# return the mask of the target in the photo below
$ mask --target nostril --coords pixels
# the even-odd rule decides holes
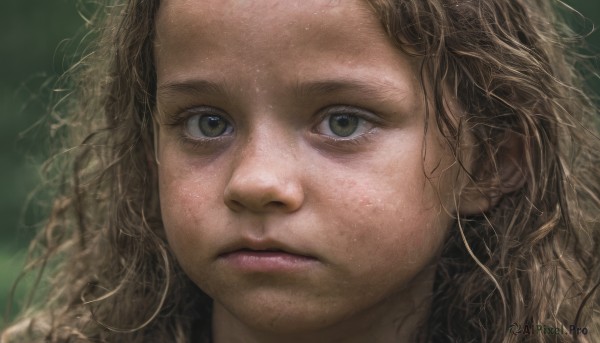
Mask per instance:
[[[250,209],[254,211],[263,211],[268,210],[272,211],[285,210],[288,206],[285,202],[281,201],[270,201],[264,202],[259,205],[255,204],[253,205],[246,202],[234,199],[230,199],[226,200],[226,206],[235,212],[239,212],[245,209]]]
[[[232,210],[237,212],[243,210],[244,206],[242,203],[237,200],[229,199],[231,200],[226,201],[227,206]]]
[[[272,208],[275,209],[279,209],[287,207],[285,206],[287,205],[283,202],[279,201],[272,201],[268,203],[267,206]]]

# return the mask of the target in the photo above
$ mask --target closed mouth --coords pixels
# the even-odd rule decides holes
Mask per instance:
[[[277,254],[281,256],[286,255],[299,257],[309,259],[317,259],[316,257],[306,253],[303,249],[295,248],[292,245],[273,240],[265,239],[240,239],[239,241],[235,242],[230,245],[225,247],[219,255],[219,257],[224,257],[236,254],[251,254],[257,256],[265,256],[269,255],[274,256]]]
[[[276,248],[256,249],[246,248],[242,248],[222,254],[221,253],[221,257],[225,257],[229,255],[236,254],[242,254],[246,253],[251,254],[258,255],[262,254],[267,255],[272,255],[276,254],[296,256],[309,259],[315,259],[314,257],[300,254],[287,251],[283,249]]]

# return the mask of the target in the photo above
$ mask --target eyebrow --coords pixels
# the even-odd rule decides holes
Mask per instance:
[[[168,97],[177,94],[183,94],[192,96],[211,95],[227,95],[228,93],[224,87],[217,83],[212,81],[200,79],[195,79],[191,80],[186,80],[179,82],[169,82],[158,86],[157,91],[157,97]]]
[[[400,96],[404,97],[408,95],[409,89],[406,87],[401,87],[390,82],[380,80],[368,81],[352,78],[336,78],[332,79],[317,80],[305,82],[301,81],[297,81],[294,86],[294,91],[297,97],[309,97],[339,93],[352,93],[377,100],[388,100],[393,99],[398,100]],[[162,97],[169,97],[178,94],[182,94],[192,96],[201,96],[212,95],[229,97],[228,87],[212,81],[201,79],[191,79],[182,81],[170,82],[158,86],[157,91],[157,96]]]
[[[319,95],[326,95],[338,93],[348,93],[361,94],[362,96],[378,100],[385,100],[394,99],[398,100],[400,96],[404,97],[408,95],[409,89],[405,87],[400,87],[393,83],[381,80],[365,81],[360,79],[348,78],[341,78],[337,79],[330,79],[320,80],[303,83],[298,82],[295,87],[297,94],[301,97],[305,97]]]

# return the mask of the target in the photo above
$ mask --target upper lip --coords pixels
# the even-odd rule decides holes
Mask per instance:
[[[312,258],[316,258],[303,250],[281,241],[265,238],[250,238],[244,237],[229,244],[222,250],[219,256],[223,256],[238,251],[246,250],[257,251],[274,251],[307,257]]]

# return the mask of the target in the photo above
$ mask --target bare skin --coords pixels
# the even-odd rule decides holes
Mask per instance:
[[[429,310],[436,261],[454,213],[457,167],[432,122],[424,138],[424,105],[415,69],[410,60],[395,49],[365,2],[311,0],[267,1],[215,0],[193,1],[165,0],[158,13],[155,52],[157,75],[159,184],[162,216],[170,245],[185,273],[214,300],[213,342],[407,342],[421,326]],[[460,203],[472,207],[477,198]],[[422,156],[424,142],[428,153]]]

